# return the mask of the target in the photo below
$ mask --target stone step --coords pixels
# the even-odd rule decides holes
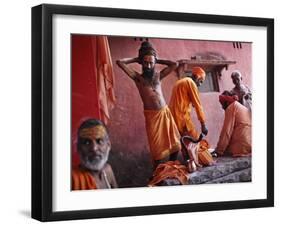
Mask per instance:
[[[190,174],[189,184],[220,183],[246,182],[251,181],[251,157],[220,157],[216,159],[216,164],[212,166],[199,168],[196,172]]]

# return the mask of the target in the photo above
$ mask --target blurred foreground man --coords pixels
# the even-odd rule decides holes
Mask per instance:
[[[107,162],[111,147],[111,145],[106,127],[101,121],[94,119],[89,119],[82,123],[78,130],[78,143],[77,148],[80,159],[80,165],[72,170],[72,190],[106,189],[113,188],[118,188],[114,174],[111,167]]]

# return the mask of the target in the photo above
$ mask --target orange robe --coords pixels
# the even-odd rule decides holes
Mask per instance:
[[[154,160],[160,160],[167,157],[173,153],[181,150],[180,137],[178,130],[171,113],[168,107],[166,106],[159,110],[144,110],[145,119],[146,123],[146,127],[147,135],[149,143],[151,155]]]
[[[175,161],[169,161],[165,163],[159,164],[153,174],[153,178],[152,179],[149,183],[148,186],[154,186],[161,182],[162,181],[169,178],[174,179],[178,179],[181,184],[184,185],[188,184],[189,175],[186,166],[179,164],[181,163],[177,160]]]
[[[226,108],[225,112],[225,116],[224,123],[222,128],[217,146],[217,152],[222,155],[226,151],[234,156],[246,156],[251,154],[251,114],[249,110],[239,102],[235,101]]]
[[[72,170],[72,190],[84,190],[97,189],[96,183],[94,178],[91,174],[91,173],[85,170],[81,169],[77,167]]]
[[[198,138],[198,134],[193,123],[191,119],[191,115],[192,105],[195,109],[197,114],[198,119],[201,123],[205,123],[205,116],[199,97],[198,89],[194,81],[191,78],[187,77],[181,79],[177,81],[172,91],[172,95],[170,100],[169,107],[176,123],[179,131],[182,135],[186,133],[194,138]]]

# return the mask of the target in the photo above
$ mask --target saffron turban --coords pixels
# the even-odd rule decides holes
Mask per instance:
[[[219,98],[220,103],[223,105],[225,103],[229,104],[228,105],[232,103],[233,103],[233,102],[238,100],[238,96],[236,95],[230,96],[224,95],[220,95]]]
[[[194,75],[199,79],[205,80],[206,74],[204,70],[200,67],[193,67],[192,70],[192,74]]]

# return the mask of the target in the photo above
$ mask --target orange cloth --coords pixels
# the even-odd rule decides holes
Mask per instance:
[[[218,154],[222,155],[226,151],[234,156],[246,156],[251,154],[251,114],[249,110],[239,102],[235,101],[226,108],[225,113],[225,117],[223,126],[220,135],[216,150],[217,150]]]
[[[148,186],[154,186],[161,182],[162,181],[168,178],[173,179],[178,179],[182,185],[186,185],[188,182],[189,177],[187,169],[187,167],[183,165],[182,166],[178,160],[174,161],[169,161],[165,163],[159,164],[155,170],[153,174],[153,178],[152,179],[149,183]]]
[[[180,137],[178,130],[171,113],[168,107],[166,106],[159,110],[144,110],[144,114],[146,123],[146,128],[148,140],[149,142],[150,150],[153,160],[160,160],[167,157],[173,153],[181,150]]]
[[[205,80],[206,75],[204,70],[200,67],[193,67],[192,70],[192,74],[196,76],[196,77],[200,79]]]
[[[108,41],[107,36],[97,36],[96,39],[91,39],[96,43],[92,43],[95,48],[94,54],[96,54],[96,61],[97,79],[97,83],[98,95],[100,107],[101,120],[106,124],[110,117],[108,112],[113,109],[115,103],[114,84],[114,78],[113,67],[110,50]]]
[[[194,81],[190,78],[186,77],[178,80],[174,86],[172,91],[172,95],[170,100],[169,107],[176,123],[179,131],[183,135],[186,131],[188,135],[198,139],[198,134],[191,120],[191,106],[193,105],[196,111],[198,119],[201,123],[205,123],[205,116],[200,100],[199,96],[198,89]]]
[[[202,166],[206,166],[213,165],[215,162],[211,154],[208,149],[210,148],[208,147],[210,147],[208,142],[207,141],[207,140],[202,139],[204,140],[201,140],[199,144],[198,155],[199,164],[204,165]]]
[[[72,170],[72,190],[84,190],[97,189],[96,183],[94,177],[88,171],[81,169],[77,167]]]

